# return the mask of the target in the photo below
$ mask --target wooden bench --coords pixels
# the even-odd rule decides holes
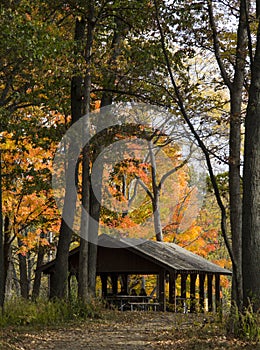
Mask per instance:
[[[143,310],[145,311],[150,310],[157,311],[157,308],[159,311],[159,308],[160,304],[156,302],[153,303],[149,302],[129,302],[130,307],[131,311],[136,310]]]

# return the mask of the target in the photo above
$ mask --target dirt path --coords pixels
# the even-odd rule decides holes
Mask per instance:
[[[211,349],[220,350],[227,349],[238,350],[243,349],[252,350],[256,350],[260,348],[257,344],[247,344],[243,342],[232,339],[228,339],[210,322],[204,323],[202,317],[192,317],[192,315],[178,315],[170,313],[146,312],[120,312],[116,314],[108,314],[100,320],[91,320],[82,324],[70,325],[66,327],[34,330],[24,329],[24,331],[11,329],[2,332],[2,340],[0,340],[0,350],[45,350],[49,349],[58,350],[100,350],[104,349],[111,350],[171,349],[178,350],[204,350]]]

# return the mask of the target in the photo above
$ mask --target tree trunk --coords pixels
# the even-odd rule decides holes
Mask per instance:
[[[20,276],[19,280],[20,284],[20,288],[21,296],[26,299],[28,299],[29,295],[29,288],[27,270],[27,259],[25,255],[19,254],[18,253],[19,266],[19,270]],[[18,246],[20,247],[22,244],[19,238],[18,240]]]
[[[89,274],[88,268],[89,262],[89,222],[88,217],[84,214],[86,213],[90,214],[90,165],[89,146],[86,145],[83,149],[82,172],[82,207],[85,210],[82,210],[81,223],[81,236],[80,241],[79,264],[78,291],[78,297],[85,302],[89,300],[89,286],[88,288]],[[84,89],[83,114],[87,116],[90,112],[91,76],[91,63],[94,28],[94,9],[92,1],[90,1],[88,7],[87,35],[86,40],[85,52],[84,54],[87,67],[84,83]],[[89,125],[85,125],[88,133]]]
[[[38,251],[37,258],[36,269],[35,274],[33,287],[32,294],[32,300],[36,300],[39,296],[40,291],[41,279],[41,271],[36,270],[43,264],[43,263],[45,251],[44,247],[40,246]]]
[[[4,242],[4,278],[5,292],[6,296],[10,296],[11,292],[12,270],[11,264],[12,256],[11,246],[12,240],[10,229],[10,220],[7,214],[4,218],[3,228]]]
[[[240,1],[240,14],[237,38],[236,61],[234,79],[230,89],[231,103],[230,129],[229,142],[229,147],[230,151],[229,156],[229,187],[230,209],[230,219],[232,239],[232,250],[235,264],[233,264],[232,289],[232,300],[238,307],[241,311],[243,298],[242,275],[242,199],[240,174],[241,152],[241,113],[243,86],[245,73],[245,67],[247,51],[247,18],[246,13],[248,9],[244,6],[248,6],[247,1]]]
[[[154,223],[154,227],[156,236],[156,240],[159,241],[163,241],[163,237],[162,230],[160,214],[159,201],[159,193],[153,200],[153,209]]]
[[[10,299],[12,295],[13,287],[12,289],[13,283],[13,264],[10,263],[8,269],[6,273],[5,286],[5,296],[6,300]],[[18,291],[18,295],[19,293],[19,284],[17,289]]]
[[[236,61],[234,67],[234,76],[233,83],[230,79],[221,56],[220,43],[217,29],[213,13],[212,1],[208,1],[208,10],[213,37],[213,43],[216,60],[219,66],[220,72],[224,82],[229,89],[230,93],[230,123],[229,146],[229,188],[230,210],[230,219],[232,242],[232,262],[233,266],[232,287],[232,300],[241,310],[243,297],[242,286],[242,210],[242,200],[240,179],[241,145],[241,111],[243,88],[245,73],[245,68],[247,53],[247,43],[248,39],[247,26],[247,15],[249,2],[246,0],[240,0],[240,14],[237,34],[236,57]]]
[[[96,166],[96,174],[91,178],[90,199],[90,213],[91,219],[89,223],[89,235],[88,258],[88,286],[90,295],[95,296],[96,282],[96,268],[97,254],[98,234],[100,213],[102,189],[103,166],[102,162],[98,162],[98,170]],[[116,61],[121,52],[121,43],[123,39],[125,31],[127,30],[125,23],[116,17],[115,21],[116,27],[112,43],[112,54],[107,66],[113,67],[107,77],[105,85],[104,83],[104,88],[109,91],[109,89],[113,88],[116,80],[116,73],[115,68],[117,65]],[[102,95],[101,104],[101,108],[112,104],[112,94],[108,92],[104,92]],[[97,144],[95,147],[92,159],[93,163],[105,148],[102,144]],[[101,114],[99,121],[98,129],[102,130],[103,123]],[[95,188],[95,191],[92,189]]]
[[[259,19],[258,27],[256,51],[252,67],[252,73],[251,84],[249,92],[249,99],[245,123],[245,143],[244,162],[243,185],[243,220],[242,243],[243,292],[244,300],[244,306],[248,305],[249,299],[253,304],[255,311],[260,309],[260,305],[260,218],[259,212],[260,194],[260,21]]]
[[[12,275],[13,280],[14,284],[13,282],[15,293],[17,295],[19,295],[20,288],[19,284],[19,280],[17,276],[15,265],[13,261],[11,261],[11,265]]]
[[[3,311],[5,295],[5,272],[4,265],[5,267],[4,254],[4,245],[3,228],[3,224],[2,205],[2,166],[1,149],[0,152],[0,307]]]
[[[103,166],[100,161],[99,170],[92,180],[90,190],[90,213],[91,219],[89,222],[89,234],[88,257],[88,286],[90,295],[93,297],[95,296],[96,282],[96,269],[97,255],[98,233],[100,213],[100,209],[102,188]],[[94,195],[93,187],[95,187],[95,193]]]
[[[232,237],[232,249],[235,262],[233,266],[232,287],[232,299],[241,310],[242,294],[242,198],[240,182],[240,159],[241,137],[241,92],[237,89],[231,97],[231,107],[230,130],[230,138],[229,143],[230,147],[229,160],[229,191],[230,213],[230,221]]]
[[[72,230],[74,219],[76,201],[75,184],[75,170],[72,164],[74,165],[74,159],[73,144],[70,144],[68,152],[68,164],[66,174],[66,185],[63,212],[63,217],[66,217],[66,221],[62,218],[59,241],[57,249],[56,259],[54,272],[50,284],[50,298],[63,298],[67,296],[68,266],[69,249],[73,232]],[[72,124],[79,120],[82,114],[82,76],[73,76],[71,83],[71,104]],[[80,45],[84,37],[86,23],[84,19],[80,19],[78,18],[76,22],[75,31],[75,41]]]
[[[78,298],[85,302],[89,299],[88,280],[88,249],[89,241],[88,243],[89,237],[88,239],[89,224],[88,217],[85,215],[83,210],[81,218],[81,226],[80,231],[81,229],[80,248],[79,256],[78,287]],[[90,186],[89,181],[89,161],[88,156],[86,153],[87,151],[84,147],[83,151],[82,174],[82,206],[87,213],[89,213],[89,190]]]
[[[152,141],[148,141],[149,154],[150,158],[151,165],[152,179],[153,196],[152,201],[153,212],[154,224],[154,228],[157,242],[158,241],[163,241],[163,236],[161,222],[160,211],[159,202],[160,194],[160,190],[157,185],[156,172],[157,174],[156,166],[156,162],[153,150],[153,145]]]
[[[5,216],[4,219],[4,261],[5,277],[5,281],[7,277],[7,274],[11,260],[11,245],[12,241],[10,229],[10,220],[8,216]]]
[[[242,298],[242,234],[241,236],[242,228],[242,206],[240,184],[240,165],[239,167],[240,159],[240,143],[240,126],[234,124],[241,122],[238,120],[230,123],[230,140],[233,144],[230,148],[229,182],[230,206],[230,221],[232,237],[232,249],[235,262],[233,266],[232,287],[232,299],[239,308],[240,309]],[[237,134],[237,138],[235,142],[233,142],[234,138],[232,135],[234,135]]]

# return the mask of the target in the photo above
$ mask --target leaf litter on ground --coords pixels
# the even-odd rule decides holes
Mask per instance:
[[[227,336],[224,325],[212,316],[189,314],[180,314],[165,312],[136,312],[104,311],[99,319],[90,319],[84,322],[73,322],[55,327],[39,327],[25,326],[17,328],[11,327],[4,328],[0,332],[0,350],[46,350],[50,349],[57,350],[94,350],[104,349],[113,350],[120,350],[125,349],[129,350],[154,349],[161,350],[165,349],[184,350],[222,350],[226,349],[235,350],[260,350],[260,344],[252,343],[244,341]]]

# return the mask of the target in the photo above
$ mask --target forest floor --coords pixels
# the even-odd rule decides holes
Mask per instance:
[[[238,350],[244,349],[251,350],[260,350],[260,344],[254,344],[229,337],[225,333],[224,327],[210,316],[200,315],[153,312],[130,312],[132,311],[120,312],[109,311],[104,313],[100,319],[91,319],[87,321],[79,323],[73,323],[62,326],[42,328],[40,327],[25,326],[16,328],[10,327],[0,330],[0,350],[45,350],[49,349],[58,350],[100,350],[104,349],[111,350],[171,349],[178,350],[219,350],[223,349]]]

